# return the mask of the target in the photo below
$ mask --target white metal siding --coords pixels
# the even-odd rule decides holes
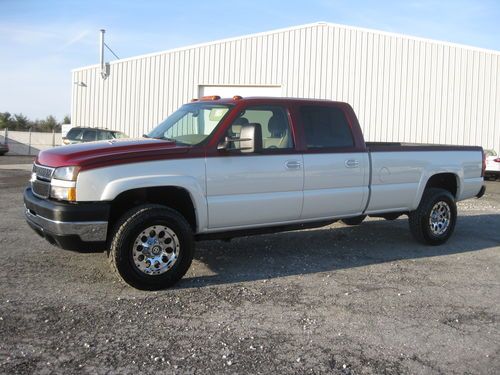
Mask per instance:
[[[198,95],[200,85],[281,86],[285,96],[319,98],[345,101],[351,104],[357,113],[367,140],[479,145],[500,151],[500,52],[344,26],[320,23],[226,40],[112,62],[108,80],[101,79],[98,65],[73,71],[73,82],[84,82],[88,87],[73,86],[72,123],[78,126],[97,126],[121,130],[132,136],[139,136],[146,132],[181,105]]]

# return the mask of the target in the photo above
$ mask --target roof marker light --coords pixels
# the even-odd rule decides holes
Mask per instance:
[[[242,96],[238,95],[234,95],[232,99],[235,100],[239,100],[243,99]]]
[[[220,98],[220,96],[214,95],[212,96],[204,96],[199,99],[201,100],[219,100]]]

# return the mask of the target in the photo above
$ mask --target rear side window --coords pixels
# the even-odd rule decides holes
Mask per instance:
[[[308,149],[335,148],[354,147],[354,141],[349,124],[344,112],[340,108],[321,106],[305,106],[301,108],[300,112]]]
[[[113,137],[118,139],[123,138],[127,138],[129,137],[125,134],[121,132],[113,132]]]
[[[107,131],[97,131],[97,140],[108,140],[113,138],[111,132]]]
[[[82,140],[84,142],[91,142],[96,140],[96,131],[94,130],[85,129],[83,133]]]

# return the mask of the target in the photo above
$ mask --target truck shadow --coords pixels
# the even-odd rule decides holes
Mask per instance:
[[[313,274],[400,260],[442,256],[486,249],[500,244],[500,215],[489,214],[473,216],[459,216],[455,232],[446,244],[439,246],[427,246],[417,243],[410,234],[406,216],[392,222],[379,219],[369,220],[357,227],[348,227],[338,223],[332,227],[234,239],[230,242],[214,241],[199,242],[191,272],[178,284],[177,288],[197,288],[207,286],[269,279],[297,275]]]

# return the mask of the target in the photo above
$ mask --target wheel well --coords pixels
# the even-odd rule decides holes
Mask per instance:
[[[457,191],[458,187],[457,180],[457,176],[452,173],[442,173],[431,176],[427,182],[425,189],[430,188],[441,188],[449,191],[456,199],[457,195]]]
[[[163,187],[152,187],[135,189],[126,191],[120,194],[111,202],[110,219],[110,228],[125,212],[138,205],[146,203],[153,203],[167,206],[179,212],[187,221],[195,233],[196,231],[196,215],[194,205],[188,191],[182,188],[171,186]]]

